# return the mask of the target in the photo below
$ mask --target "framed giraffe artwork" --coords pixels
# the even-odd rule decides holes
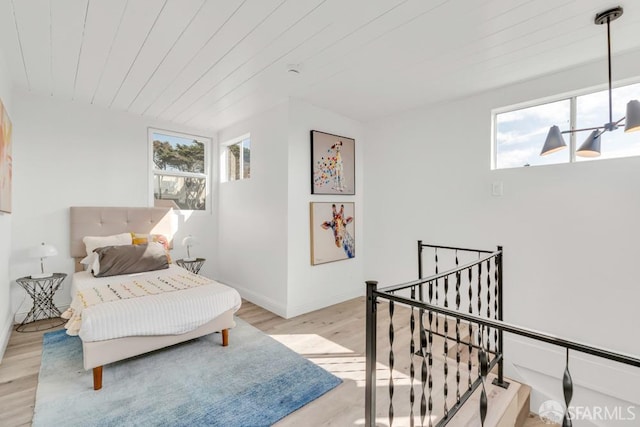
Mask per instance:
[[[355,221],[354,216],[355,206],[354,202],[310,202],[311,265],[315,265],[354,258],[355,254]]]
[[[311,194],[350,195],[355,195],[355,140],[351,138],[335,135],[311,129]]]

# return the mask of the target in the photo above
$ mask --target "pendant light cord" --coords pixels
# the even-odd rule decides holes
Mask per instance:
[[[607,20],[607,30],[608,52],[608,73],[609,95],[609,125],[613,127],[612,108],[612,78],[611,55],[611,49],[610,26],[610,18],[608,15]],[[612,130],[614,129],[609,129]]]

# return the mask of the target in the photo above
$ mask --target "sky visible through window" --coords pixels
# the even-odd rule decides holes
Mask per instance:
[[[153,133],[153,140],[159,140],[163,142],[168,142],[175,148],[178,144],[187,145],[193,143],[193,139],[162,134],[158,133]]]
[[[568,99],[559,101],[500,114],[496,116],[497,142],[497,160],[496,169],[548,164],[565,163],[569,161],[569,150],[563,150],[552,156],[539,156],[550,126],[554,124],[558,125],[561,130],[568,129],[570,118],[570,101]]]
[[[552,125],[558,125],[561,131],[568,130],[570,126],[570,98],[559,101],[502,113],[496,115],[496,169],[551,164],[566,163],[570,161],[570,153],[568,148],[546,156],[539,156],[548,131]],[[601,156],[594,158],[575,157],[577,161],[582,161],[632,156],[640,155],[640,132],[624,133],[623,128],[612,132],[606,132],[602,135]],[[609,121],[608,90],[576,97],[577,117],[576,128],[600,126]],[[640,98],[640,83],[612,89],[613,121],[617,121],[625,115],[627,101]],[[580,146],[589,135],[589,131],[576,133],[576,148]],[[569,145],[571,136],[564,133],[565,142]]]

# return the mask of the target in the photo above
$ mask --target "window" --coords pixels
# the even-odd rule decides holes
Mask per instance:
[[[640,133],[624,133],[623,129],[604,133],[601,137],[601,156],[594,158],[575,157],[575,151],[589,135],[588,131],[563,135],[569,148],[544,156],[539,156],[548,131],[553,124],[560,126],[560,130],[577,129],[600,126],[609,121],[608,89],[525,108],[514,109],[494,114],[494,169],[564,163],[633,156],[640,155]],[[640,83],[614,88],[612,92],[613,120],[616,121],[625,115],[626,103],[633,99],[640,99]],[[573,119],[571,113],[573,108],[576,113]]]
[[[154,206],[171,206],[175,208],[187,210],[206,210],[208,205],[208,154],[210,143],[210,139],[202,137],[154,129],[149,129],[149,137],[152,155],[152,183]]]
[[[250,178],[250,162],[251,144],[250,135],[247,134],[221,144],[220,166],[221,174],[221,182],[233,181]]]

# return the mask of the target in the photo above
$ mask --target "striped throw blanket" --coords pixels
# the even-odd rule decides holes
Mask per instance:
[[[122,277],[114,276],[113,283],[102,284],[95,287],[88,288],[78,291],[74,297],[69,308],[63,313],[61,317],[68,320],[65,326],[68,335],[78,335],[82,320],[82,313],[84,309],[95,305],[128,299],[141,297],[194,288],[213,283],[211,279],[185,271],[169,275],[161,275],[157,277],[146,275],[138,279],[132,278],[128,281],[122,283]]]

